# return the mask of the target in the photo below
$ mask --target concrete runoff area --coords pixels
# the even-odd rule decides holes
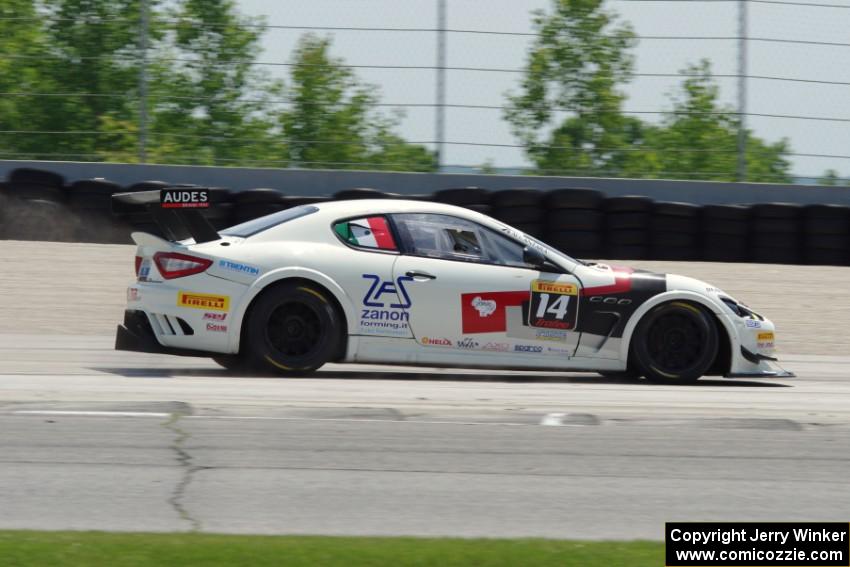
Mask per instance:
[[[580,538],[595,539],[662,539],[665,520],[845,520],[850,504],[846,475],[850,445],[850,359],[847,355],[848,290],[841,283],[850,268],[641,262],[627,264],[690,275],[715,284],[777,322],[781,362],[799,377],[779,380],[704,379],[692,386],[674,387],[607,378],[592,374],[330,365],[311,378],[284,379],[228,373],[207,359],[114,352],[112,332],[123,311],[124,289],[132,277],[133,247],[0,241],[0,310],[4,323],[0,345],[0,529],[88,529],[127,531],[192,531],[275,534],[389,535]]]

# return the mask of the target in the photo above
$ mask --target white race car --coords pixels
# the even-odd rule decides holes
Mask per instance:
[[[210,196],[205,189],[172,189],[115,196],[117,203],[147,206],[169,239],[138,232],[131,235],[138,246],[136,260],[137,281],[129,287],[124,324],[118,327],[115,349],[211,357],[227,368],[250,366],[292,375],[312,372],[328,362],[557,370],[642,375],[652,381],[672,383],[692,382],[702,376],[751,377],[792,376],[774,365],[774,324],[713,286],[685,276],[659,274],[577,260],[515,229],[477,212],[445,204],[403,200],[357,200],[298,206],[217,232],[197,208],[209,206]]]

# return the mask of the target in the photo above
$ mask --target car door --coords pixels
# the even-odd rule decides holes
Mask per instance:
[[[569,274],[536,270],[523,262],[523,245],[503,235],[465,219],[448,215],[418,214],[390,215],[402,244],[403,254],[396,259],[393,270],[394,279],[405,278],[410,328],[421,346],[481,352],[486,351],[509,352],[525,356],[571,356],[577,347],[579,336],[574,329],[577,318],[579,281]]]
[[[408,322],[409,315],[403,308],[409,303],[404,286],[408,278],[402,277],[398,279],[393,277],[393,264],[399,256],[399,250],[386,217],[382,215],[371,215],[366,217],[340,219],[334,223],[333,229],[337,237],[351,249],[340,262],[345,265],[346,277],[341,279],[348,295],[356,301],[357,319],[351,326],[352,334],[410,339],[412,335]]]

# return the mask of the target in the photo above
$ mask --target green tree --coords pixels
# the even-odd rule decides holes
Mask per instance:
[[[683,73],[685,77],[679,92],[672,96],[673,108],[664,115],[661,126],[653,130],[647,142],[654,148],[656,166],[662,176],[676,178],[733,181],[737,178],[737,153],[739,118],[731,107],[719,103],[719,88],[713,78],[709,61],[703,60],[698,64],[689,66]],[[769,143],[753,135],[751,131],[746,131],[747,181],[784,183],[790,181],[790,164],[785,157],[789,151],[787,139]]]
[[[329,57],[329,41],[305,36],[296,51],[289,89],[269,76],[258,63],[263,20],[240,15],[234,0],[148,0],[147,71],[147,157],[151,162],[236,165],[285,166],[296,163],[309,167],[371,167],[428,171],[435,169],[434,154],[421,146],[408,144],[395,132],[400,116],[379,114],[373,108],[379,97],[374,87],[360,83],[341,60]],[[0,124],[0,151],[4,157],[137,161],[139,153],[140,0],[7,0],[0,5],[0,52],[14,55],[0,58],[0,94]],[[281,112],[279,104],[291,99]],[[29,93],[25,96],[12,96],[7,93]],[[53,134],[26,134],[35,131]]]
[[[632,151],[642,137],[643,125],[637,120],[625,117],[621,111],[625,95],[621,87],[630,79],[634,60],[629,50],[635,45],[635,35],[628,25],[620,24],[613,13],[603,9],[603,0],[552,0],[549,12],[541,10],[533,12],[533,29],[537,35],[528,55],[520,94],[510,94],[505,117],[524,146],[528,157],[542,173],[560,171],[589,174],[640,168],[640,152]]]
[[[533,26],[537,35],[529,53],[519,94],[509,94],[506,117],[535,167],[530,173],[641,177],[663,177],[722,180],[736,180],[738,119],[733,110],[720,104],[708,61],[687,67],[680,93],[673,95],[673,108],[664,115],[661,124],[654,124],[624,115],[622,108],[625,96],[622,88],[631,78],[635,37],[629,26],[620,24],[613,13],[604,9],[602,0],[552,0],[550,10],[533,12]],[[747,131],[747,177],[749,181],[784,182],[790,181],[787,140],[769,143]]]
[[[385,116],[375,111],[375,105],[378,101],[377,88],[360,82],[342,60],[330,54],[330,39],[307,34],[300,41],[295,51],[289,84],[285,90],[291,100],[291,105],[279,113],[278,119],[287,143],[288,157],[294,165],[308,168],[381,169],[432,171],[436,167],[434,154],[422,146],[409,144],[393,132],[400,116]]]

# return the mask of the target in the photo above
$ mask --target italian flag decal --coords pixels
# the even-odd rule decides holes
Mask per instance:
[[[396,250],[397,248],[386,221],[385,217],[371,217],[353,220],[346,223],[348,234],[341,235],[353,244],[365,247],[392,250]]]

